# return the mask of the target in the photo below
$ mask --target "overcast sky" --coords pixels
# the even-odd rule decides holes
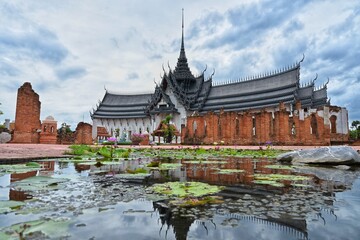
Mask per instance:
[[[17,90],[24,82],[29,81],[40,96],[41,106],[41,120],[51,114],[59,123],[68,122],[74,129],[81,120],[91,123],[89,112],[103,97],[105,92],[104,88],[114,92],[152,92],[155,86],[154,81],[159,82],[163,64],[167,70],[168,62],[173,69],[179,54],[181,35],[181,9],[185,8],[185,48],[190,67],[194,74],[201,73],[207,64],[207,76],[216,70],[213,81],[220,82],[258,74],[282,68],[301,60],[304,52],[305,59],[301,66],[301,83],[307,83],[319,75],[316,85],[320,86],[330,79],[328,86],[328,95],[333,105],[346,107],[349,111],[350,125],[352,120],[360,120],[360,112],[359,108],[360,90],[360,1],[356,0],[333,1],[279,0],[260,1],[250,0],[184,0],[180,1],[158,0],[84,0],[80,1],[68,0],[48,0],[44,1],[28,0],[0,1],[0,97],[1,109],[4,113],[0,118],[0,124],[6,118],[15,119],[15,111]]]

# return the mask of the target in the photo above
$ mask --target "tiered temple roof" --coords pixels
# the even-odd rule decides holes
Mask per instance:
[[[143,118],[148,115],[144,112],[144,108],[148,105],[148,101],[152,95],[151,93],[147,94],[132,94],[134,95],[129,94],[125,95],[119,94],[114,94],[106,91],[105,95],[103,99],[91,115],[92,118],[107,118],[111,119],[130,118]]]
[[[268,74],[220,84],[213,83],[212,78],[215,72],[206,80],[204,76],[206,69],[197,77],[194,76],[189,68],[184,45],[184,30],[182,25],[182,35],[180,52],[176,67],[173,71],[170,67],[168,72],[164,71],[161,84],[156,86],[154,93],[133,95],[127,94],[117,94],[106,92],[103,99],[91,115],[92,118],[108,118],[112,119],[123,118],[143,118],[158,113],[177,113],[178,111],[168,95],[165,93],[168,87],[171,89],[178,102],[183,105],[186,110],[204,113],[211,111],[218,112],[221,108],[225,111],[240,111],[250,109],[260,109],[270,107],[276,107],[281,102],[288,104],[295,104],[296,101],[300,101],[303,107],[317,108],[329,104],[327,96],[327,83],[316,90],[314,83],[317,77],[309,83],[300,87],[300,65],[303,60],[293,65],[278,71]]]

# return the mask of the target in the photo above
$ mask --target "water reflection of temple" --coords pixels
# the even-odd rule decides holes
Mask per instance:
[[[283,174],[289,174],[292,172],[290,170],[282,169],[274,169],[266,168],[266,166],[272,164],[270,161],[265,159],[257,160],[250,158],[228,158],[225,163],[219,160],[219,163],[213,164],[195,164],[187,163],[187,161],[183,161],[183,165],[185,166],[186,176],[188,180],[193,181],[203,181],[212,184],[224,185],[245,184],[252,185],[254,180],[254,174],[270,174],[274,173]],[[228,169],[245,170],[242,172],[233,173],[225,174],[218,174],[218,169]]]
[[[307,224],[305,219],[293,219],[289,218],[271,219],[272,218],[264,219],[249,215],[243,215],[235,213],[224,214],[218,213],[216,215],[220,215],[228,219],[233,219],[240,220],[244,223],[245,222],[258,225],[260,224],[272,230],[278,231],[284,233],[285,233],[295,239],[308,239]],[[206,224],[209,223],[213,226],[213,230],[217,228],[216,224],[213,220],[204,221],[195,219],[194,217],[185,217],[178,214],[173,214],[170,209],[161,202],[154,202],[153,205],[154,209],[158,211],[160,216],[160,220],[162,225],[159,232],[165,231],[165,237],[167,236],[169,229],[173,229],[174,234],[177,240],[186,240],[188,236],[190,229],[193,224],[197,224],[202,225],[206,231],[207,236],[209,232],[209,226]],[[212,220],[215,217],[216,216],[212,216]]]
[[[41,170],[31,171],[23,173],[14,173],[10,174],[10,183],[26,179],[32,177],[36,176],[41,172],[46,173],[44,172],[48,172],[52,173],[54,171],[55,167],[55,162],[53,161],[46,161],[42,162],[38,162],[41,166]],[[9,200],[20,201],[31,199],[32,197],[31,195],[26,193],[26,192],[13,189],[9,189]]]

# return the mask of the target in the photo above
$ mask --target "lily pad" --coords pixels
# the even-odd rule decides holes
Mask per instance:
[[[237,173],[241,173],[245,172],[245,170],[239,169],[218,169],[218,172],[216,173],[221,174],[230,174]]]
[[[254,178],[257,180],[269,180],[278,181],[282,180],[299,181],[308,180],[311,178],[307,176],[292,175],[274,174],[254,174]]]
[[[13,201],[9,200],[11,201],[0,201],[0,214],[10,212],[14,210],[12,209],[16,209],[24,205],[24,203],[19,201]]]
[[[201,196],[213,194],[221,191],[223,188],[219,186],[215,186],[200,182],[166,182],[168,183],[159,184],[155,184],[151,187],[149,188],[151,189],[155,192],[163,194],[170,195],[177,197],[201,197]]]
[[[207,197],[199,198],[178,198],[169,202],[170,204],[170,205],[182,207],[193,207],[202,206],[210,204],[220,204],[224,202],[221,197],[217,196],[205,196]]]
[[[200,160],[190,160],[188,161],[184,161],[184,163],[197,164],[225,164],[228,162],[224,161],[219,161],[203,160],[204,161]]]
[[[262,184],[269,185],[277,187],[284,187],[284,184],[273,180],[254,180],[253,182],[257,184]]]
[[[36,166],[28,166],[25,164],[14,164],[12,165],[0,165],[0,172],[9,173],[24,173],[33,171],[37,171],[42,169],[40,164],[39,164]]]
[[[41,165],[39,163],[35,162],[31,162],[24,164],[28,167],[42,168],[41,167]]]
[[[291,170],[295,169],[294,168],[293,166],[281,165],[266,165],[268,166],[265,166],[265,168],[274,169]]]
[[[58,219],[42,220],[38,220],[20,223],[7,227],[0,229],[0,231],[4,233],[1,239],[19,239],[19,234],[21,231],[23,239],[27,239],[27,237],[33,236],[37,234],[36,236],[41,236],[42,239],[48,238],[57,239],[63,239],[69,236],[68,231],[71,221],[65,218],[60,218]]]
[[[78,162],[79,165],[91,165],[89,166],[93,165],[96,165],[98,163],[95,161],[87,161],[83,162],[82,160],[82,162]]]
[[[171,170],[176,169],[182,166],[182,164],[180,163],[162,163],[159,165],[159,169],[162,170]]]
[[[144,179],[152,175],[148,173],[138,173],[134,174],[128,173],[126,174],[115,174],[114,177],[122,179]]]
[[[29,191],[34,191],[48,189],[46,190],[53,189],[57,189],[59,188],[58,184],[63,182],[67,182],[70,180],[61,178],[55,178],[43,176],[34,176],[36,177],[32,177],[19,181],[15,182],[11,184],[16,190]]]

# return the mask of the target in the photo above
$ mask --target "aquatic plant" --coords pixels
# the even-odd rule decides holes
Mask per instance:
[[[150,189],[155,192],[159,193],[176,197],[201,197],[207,195],[209,195],[220,192],[223,188],[219,186],[210,185],[206,183],[198,182],[166,182],[168,183],[158,184],[154,184]]]
[[[224,202],[221,197],[217,196],[204,196],[206,197],[198,198],[191,197],[189,198],[178,198],[174,200],[169,201],[170,205],[181,207],[195,207],[202,206],[210,204],[219,204]]]
[[[41,165],[37,163],[28,163],[26,164],[20,164],[4,165],[0,165],[0,173],[24,173],[33,171],[37,171],[42,169]]]
[[[24,202],[16,201],[9,200],[9,201],[0,200],[0,214],[7,213],[11,212],[12,211],[15,209],[17,209],[24,205]]]
[[[39,239],[37,238],[46,239],[65,239],[69,236],[68,231],[69,227],[72,222],[65,218],[58,218],[56,219],[44,219],[20,223],[7,227],[0,229],[2,235],[0,235],[1,239]]]
[[[71,151],[67,151],[66,154],[75,155],[93,155],[93,150],[90,146],[86,145],[72,145],[68,147],[72,150]]]
[[[126,172],[132,174],[147,173],[149,172],[145,169],[143,168],[137,168],[134,170],[130,169],[126,169]]]

